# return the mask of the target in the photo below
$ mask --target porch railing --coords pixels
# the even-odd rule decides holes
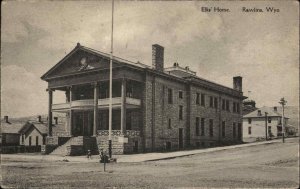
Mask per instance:
[[[140,136],[140,131],[132,130],[126,130],[125,132],[125,136]],[[97,132],[99,136],[108,136],[109,134],[109,130],[98,130]],[[122,136],[122,134],[121,130],[112,130],[112,136]]]
[[[85,99],[83,100],[75,100],[70,103],[64,103],[56,104],[52,104],[52,110],[57,111],[66,111],[70,109],[71,108],[93,108],[94,104],[94,100],[92,99]],[[141,105],[141,99],[138,99],[126,97],[126,104],[130,105],[139,106]],[[98,99],[98,107],[100,108],[104,108],[109,105],[109,99],[107,98],[103,99]],[[120,106],[122,101],[121,97],[115,97],[111,100],[113,100],[113,106]]]

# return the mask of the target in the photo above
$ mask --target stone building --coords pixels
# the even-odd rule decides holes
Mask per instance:
[[[113,153],[133,153],[206,147],[227,144],[238,143],[242,141],[242,116],[241,105],[244,98],[242,90],[242,77],[238,76],[233,78],[233,89],[198,77],[195,72],[186,67],[182,67],[177,63],[168,68],[164,68],[164,48],[157,44],[152,46],[152,67],[138,62],[133,62],[117,57],[113,57],[113,82],[112,95],[113,99],[112,110],[112,137]],[[99,148],[107,149],[108,143],[109,67],[109,54],[105,53],[83,46],[78,43],[76,47],[59,62],[40,78],[48,82],[49,104],[49,120],[48,124],[49,130],[46,148],[51,150],[44,149],[47,153],[56,148],[60,149],[65,148],[63,151],[70,154],[74,151],[82,152],[91,147],[92,143],[97,142]],[[65,131],[60,133],[52,134],[52,112],[58,112],[66,114],[66,120]],[[53,97],[54,91],[65,91],[66,103],[53,104]]]

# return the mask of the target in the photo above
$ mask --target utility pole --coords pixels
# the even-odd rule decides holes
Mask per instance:
[[[265,113],[265,132],[266,142],[268,139],[268,132],[267,127],[268,115],[267,117],[268,113],[266,111]]]
[[[110,63],[109,86],[109,142],[109,158],[112,158],[112,137],[111,139],[112,131],[112,72],[113,54],[113,30],[114,12],[114,0],[112,0],[112,17],[111,34],[111,48],[110,59]]]
[[[284,97],[280,99],[279,104],[283,105],[282,106],[282,136],[283,144],[285,141],[285,134],[284,119],[284,106],[285,106],[287,102],[284,98]]]

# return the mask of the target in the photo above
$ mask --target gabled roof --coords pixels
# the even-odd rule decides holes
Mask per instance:
[[[241,92],[229,87],[213,82],[197,76],[193,74],[172,74],[168,71],[167,67],[164,72],[157,71],[152,67],[142,63],[138,62],[133,62],[119,57],[113,56],[113,61],[114,65],[121,66],[125,65],[134,68],[144,69],[149,71],[155,74],[157,74],[171,78],[181,80],[182,82],[191,81],[198,84],[204,85],[213,89],[217,90],[221,90],[226,93],[230,95],[240,96],[244,99],[248,97],[242,96]],[[98,64],[102,61],[93,62],[93,68],[88,70],[81,70],[75,69],[67,74],[57,75],[50,75],[65,62],[67,62],[69,58],[71,58],[76,52],[80,51],[91,54],[95,56],[106,60],[106,61],[110,59],[110,54],[106,53],[87,47],[83,46],[78,43],[76,47],[67,55],[47,72],[41,77],[44,80],[46,80],[57,77],[63,77],[71,75],[75,75],[83,73],[88,73],[100,70],[104,68],[99,68],[101,64]],[[104,66],[104,61],[103,64]]]
[[[258,110],[253,111],[248,114],[244,115],[243,118],[254,118],[265,117],[265,112],[266,112],[269,114],[266,116],[271,117],[281,117],[282,115],[277,108],[277,111],[274,110],[274,107],[269,107],[265,106],[261,108],[256,109]],[[258,115],[258,111],[261,111],[261,115]],[[285,118],[289,118],[287,117],[285,116]]]
[[[47,124],[43,123],[35,123],[27,122],[20,130],[19,132],[25,134],[29,129],[34,128],[39,132],[42,134],[47,134],[48,129],[47,128]]]
[[[41,79],[46,80],[48,76],[52,73],[59,67],[69,58],[76,53],[76,52],[81,51],[95,55],[95,56],[103,58],[109,60],[110,58],[110,54],[105,53],[94,49],[83,46],[78,43],[76,47],[68,54],[54,66],[42,76],[41,75]],[[139,62],[134,62],[115,56],[113,56],[113,63],[116,64],[121,63],[125,65],[132,65],[136,67],[143,68],[151,68],[151,67],[145,64],[143,64]],[[96,67],[92,69],[89,70],[95,71],[100,69]],[[73,73],[78,72],[82,72],[78,70],[77,70]],[[99,65],[99,62],[97,62],[95,63]],[[83,71],[82,73],[84,73]]]
[[[20,129],[25,125],[25,123],[19,122],[12,122],[6,123],[5,121],[1,121],[1,133],[14,134],[19,134]]]

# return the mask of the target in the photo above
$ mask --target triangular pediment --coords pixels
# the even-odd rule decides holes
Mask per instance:
[[[109,68],[109,54],[104,53],[97,51],[97,52],[92,49],[87,48],[79,45],[78,44],[75,48],[58,63],[42,76],[42,79],[47,80],[45,79],[61,76],[63,76],[75,74],[93,70]],[[114,67],[121,64],[114,61],[113,66]]]

